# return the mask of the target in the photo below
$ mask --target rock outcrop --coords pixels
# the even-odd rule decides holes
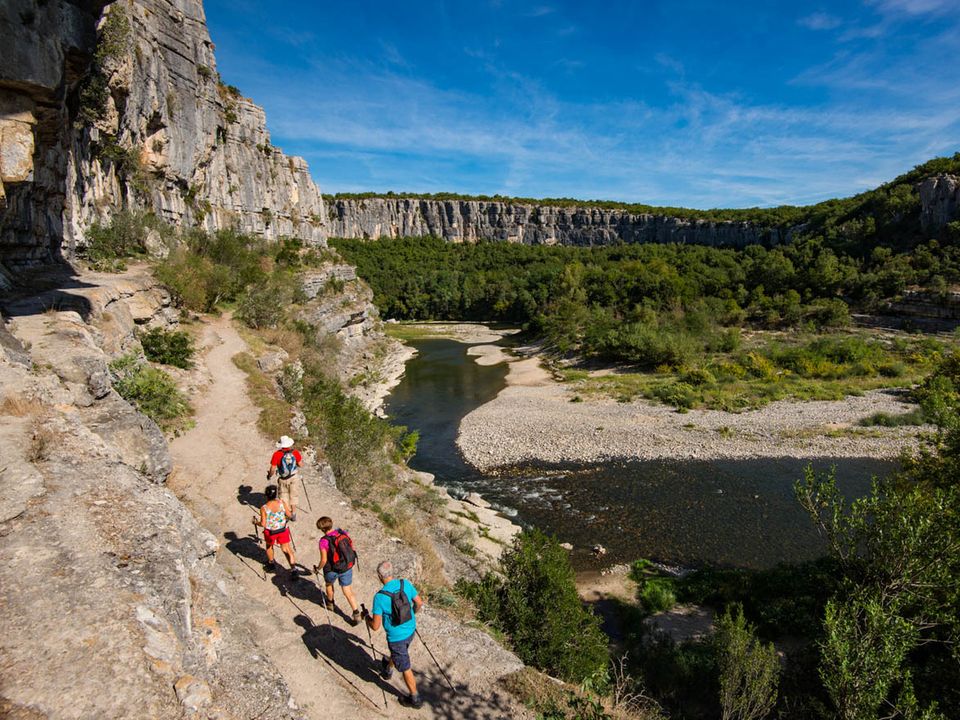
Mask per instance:
[[[960,218],[960,177],[944,174],[925,179],[918,187],[921,201],[921,226],[926,231],[935,231]]]
[[[123,207],[148,210],[173,225],[200,225],[209,231],[232,226],[270,238],[290,235],[321,246],[326,242],[324,203],[301,158],[288,157],[270,143],[263,110],[219,79],[201,0],[119,0],[110,4],[93,0],[11,0],[0,7],[0,33],[5,39],[4,63],[0,63],[0,159],[0,262],[9,268],[71,255],[85,243],[87,228]]]
[[[739,247],[759,243],[774,245],[789,241],[792,234],[788,229],[763,227],[744,222],[715,222],[662,215],[630,213],[624,210],[585,206],[566,207],[474,200],[438,200],[407,198],[378,198],[346,199],[338,198],[328,202],[328,236],[351,238],[377,238],[433,235],[454,242],[475,242],[481,239],[530,244],[591,246],[618,243],[663,243],[672,242]]]
[[[271,718],[302,718],[282,677],[257,644],[249,618],[262,615],[215,560],[220,544],[162,483],[172,468],[167,443],[157,427],[113,391],[105,363],[115,355],[137,349],[134,327],[170,324],[169,297],[148,274],[135,270],[123,275],[44,278],[52,287],[39,295],[5,304],[0,336],[0,532],[4,537],[0,567],[4,682],[0,686],[0,716],[20,718],[255,717],[269,701]]]

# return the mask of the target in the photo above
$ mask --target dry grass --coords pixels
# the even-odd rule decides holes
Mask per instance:
[[[575,720],[583,716],[583,711],[577,707],[578,701],[592,704],[598,701],[597,696],[578,687],[558,680],[530,667],[525,667],[500,679],[505,689],[538,714]],[[613,679],[616,686],[613,691],[613,697],[599,698],[604,716],[616,720],[661,720],[665,717],[657,704],[644,696],[635,694],[625,696],[617,690],[623,678],[616,675]]]
[[[39,419],[34,421],[30,440],[26,447],[25,458],[29,463],[39,463],[48,460],[55,441],[53,432],[46,428]]]
[[[416,583],[437,587],[450,585],[445,575],[443,562],[429,537],[423,530],[422,525],[411,515],[401,509],[392,515],[392,520],[389,524],[390,528],[406,545],[420,555],[421,565],[416,579]]]
[[[17,393],[13,393],[5,396],[0,403],[0,415],[19,417],[34,416],[38,415],[42,411],[43,407],[39,401],[32,399],[28,399]]]
[[[250,396],[256,406],[260,408],[260,412],[257,424],[259,429],[266,437],[275,438],[291,432],[290,424],[292,413],[292,408],[288,403],[277,396],[275,385],[273,380],[259,369],[255,359],[248,353],[244,352],[236,354],[232,359],[235,365],[247,375],[247,385]]]

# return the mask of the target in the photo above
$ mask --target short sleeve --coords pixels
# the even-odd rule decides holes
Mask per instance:
[[[326,536],[319,539],[318,546],[320,551],[329,552],[329,542]]]
[[[391,602],[389,596],[379,592],[374,595],[374,598],[372,604],[372,615],[377,616],[390,615],[391,611]]]
[[[409,581],[404,581],[404,590],[405,590],[409,600],[412,602],[419,594],[415,586]]]
[[[276,466],[279,464],[282,453],[279,451],[275,451],[271,457],[271,466]]]

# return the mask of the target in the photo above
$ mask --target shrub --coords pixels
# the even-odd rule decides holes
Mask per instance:
[[[779,661],[772,643],[764,645],[757,640],[754,630],[745,620],[742,608],[737,607],[734,613],[728,611],[718,620],[715,640],[718,651],[720,674],[720,696],[722,711],[722,720],[760,720],[768,716],[775,706],[779,679]]]
[[[185,369],[192,367],[192,358],[195,352],[191,336],[185,331],[167,331],[158,327],[143,333],[139,338],[148,360]]]
[[[241,298],[235,316],[249,327],[256,329],[272,328],[277,326],[283,318],[285,313],[285,308],[288,302],[275,284],[271,283],[266,285],[253,286],[246,291]]]
[[[141,362],[132,354],[120,358],[109,365],[114,377],[113,387],[123,398],[135,405],[137,409],[152,419],[163,428],[168,429],[175,426],[175,421],[191,413],[192,410],[186,397],[179,390],[170,376],[166,373]]]
[[[505,634],[513,648],[525,663],[571,681],[580,682],[604,670],[607,663],[607,643],[595,615],[584,608],[578,596],[569,557],[555,538],[535,529],[524,531],[515,537],[512,545],[500,559],[501,576],[489,573],[478,583],[460,582],[457,587],[476,603],[479,618]]]
[[[715,383],[716,379],[712,372],[705,368],[690,368],[681,373],[680,378],[683,382],[693,386],[711,385]]]
[[[654,390],[655,397],[665,403],[673,406],[680,412],[685,412],[694,407],[699,398],[697,392],[693,386],[684,382],[673,382],[673,383],[662,385]]]
[[[164,229],[163,224],[152,214],[122,210],[112,216],[108,225],[96,223],[87,230],[87,245],[83,253],[94,267],[102,270],[123,268],[123,264],[114,261],[146,254],[146,235],[150,229],[160,230]]]

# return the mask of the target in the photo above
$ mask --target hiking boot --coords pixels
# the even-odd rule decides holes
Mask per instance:
[[[269,562],[264,565],[265,572],[271,573],[275,573],[277,568],[276,562]]]
[[[289,572],[290,576],[295,579],[299,576],[301,571],[295,566],[291,566],[293,567],[290,567]]]
[[[360,610],[353,610],[352,617],[350,621],[352,626],[356,626],[360,624],[361,615]]]
[[[290,522],[295,522],[297,519],[297,514],[298,513],[294,512],[289,519]]]
[[[393,674],[393,669],[388,658],[385,657],[380,659],[380,673],[382,678],[387,680],[391,678]]]
[[[403,706],[415,709],[420,709],[423,705],[423,701],[419,694],[412,696],[408,695],[402,696],[399,700],[399,704]]]

